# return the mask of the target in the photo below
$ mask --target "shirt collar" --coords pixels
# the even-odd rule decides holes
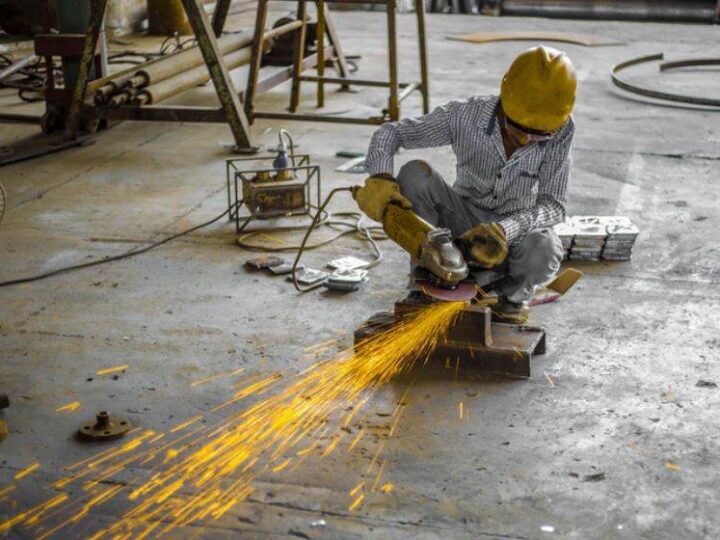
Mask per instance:
[[[481,125],[487,136],[492,136],[498,121],[500,106],[500,99],[496,96],[492,96],[487,102],[483,108],[483,111],[481,115]]]

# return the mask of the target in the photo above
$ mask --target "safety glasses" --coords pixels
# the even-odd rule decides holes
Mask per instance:
[[[525,137],[532,142],[540,142],[549,140],[555,136],[560,129],[550,132],[543,132],[530,129],[520,125],[513,121],[505,115],[504,118],[506,129],[513,131],[516,135]]]

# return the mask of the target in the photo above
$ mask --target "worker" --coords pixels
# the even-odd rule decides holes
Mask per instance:
[[[551,227],[564,220],[571,161],[571,148],[575,127],[571,115],[576,97],[577,79],[573,65],[566,54],[549,47],[537,46],[522,53],[513,61],[503,78],[499,96],[478,96],[460,101],[452,101],[419,118],[386,123],[372,136],[366,160],[370,176],[355,197],[360,207],[371,219],[381,221],[387,204],[394,203],[410,209],[433,225],[450,229],[470,265],[484,270],[475,274],[479,284],[498,283],[498,302],[493,310],[494,319],[519,324],[528,321],[528,303],[536,286],[550,279],[558,271],[563,255],[562,244]],[[433,167],[424,161],[416,160],[406,163],[394,178],[393,158],[398,148],[413,149],[447,146],[451,146],[456,158],[456,178],[452,188]]]

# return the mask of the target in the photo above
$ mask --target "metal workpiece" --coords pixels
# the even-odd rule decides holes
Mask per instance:
[[[446,339],[436,345],[426,358],[416,358],[416,365],[451,369],[521,378],[529,378],[531,374],[531,361],[534,355],[544,354],[546,350],[546,334],[542,328],[532,326],[516,325],[492,322],[490,307],[468,304],[456,318],[449,330]],[[428,305],[428,300],[422,293],[416,292],[395,304],[394,312],[378,312],[356,330],[354,337],[355,347],[367,339],[386,331],[410,317]]]
[[[700,97],[657,90],[631,83],[619,76],[619,73],[631,67],[656,61],[664,60],[664,53],[654,53],[633,58],[614,65],[611,70],[611,80],[618,87],[629,92],[655,99],[701,106],[720,107],[720,99]],[[660,64],[660,72],[684,67],[693,67],[715,65],[720,65],[720,58],[705,58],[701,59],[686,59]]]

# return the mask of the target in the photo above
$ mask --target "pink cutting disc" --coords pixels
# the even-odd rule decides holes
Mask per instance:
[[[453,289],[447,289],[432,284],[426,281],[418,282],[421,287],[424,294],[439,300],[452,302],[455,301],[469,301],[476,295],[477,291],[475,283],[469,282],[460,282],[457,287]]]

